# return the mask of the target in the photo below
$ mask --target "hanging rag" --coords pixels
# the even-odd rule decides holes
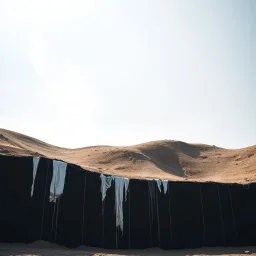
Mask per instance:
[[[106,200],[105,199],[107,190],[111,187],[112,182],[113,178],[113,176],[106,176],[102,174],[100,176],[101,181],[101,185],[102,201]]]
[[[159,179],[155,180],[157,183],[158,188],[161,194],[161,183],[163,185],[164,189],[164,194],[168,193],[167,192],[168,186],[168,181],[166,180],[157,180]]]
[[[115,186],[115,207],[116,223],[116,227],[120,227],[122,233],[123,231],[123,203],[124,197],[126,202],[127,198],[127,195],[129,183],[129,179],[127,178],[123,178],[114,176]],[[123,193],[125,188],[125,197]]]
[[[53,160],[53,175],[50,188],[50,194],[49,201],[52,202],[56,203],[56,199],[58,199],[61,195],[63,192],[65,183],[65,179],[66,173],[67,163],[55,160]]]
[[[168,189],[168,180],[162,180],[162,184],[164,189],[164,194],[166,194]]]
[[[159,190],[161,194],[161,187],[162,181],[157,179],[155,179],[156,182]]]
[[[149,214],[151,222],[151,223],[153,222],[154,208],[156,204],[156,189],[155,184],[153,180],[149,180],[148,182],[149,196],[149,210],[150,210]],[[157,184],[158,186],[158,183]]]
[[[31,197],[33,196],[34,188],[34,184],[37,171],[38,166],[40,159],[40,157],[33,157],[33,180],[31,188]]]

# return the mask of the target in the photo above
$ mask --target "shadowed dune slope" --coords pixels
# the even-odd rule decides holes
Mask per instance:
[[[213,181],[227,183],[248,183],[256,181],[256,145],[250,147],[239,149],[226,149],[208,145],[200,144],[190,144],[178,141],[166,140],[150,142],[132,146],[119,147],[109,146],[98,146],[73,149],[60,148],[43,142],[25,135],[3,129],[0,129],[0,154],[19,156],[43,156],[49,158],[62,160],[80,166],[84,169],[101,173],[139,179],[156,179],[202,181]]]

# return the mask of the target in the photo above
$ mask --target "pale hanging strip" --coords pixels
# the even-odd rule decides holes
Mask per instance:
[[[33,180],[31,188],[31,197],[33,196],[34,188],[34,184],[37,171],[38,166],[40,159],[40,157],[33,157]]]
[[[162,184],[164,188],[164,194],[166,194],[168,189],[168,180],[162,180]]]
[[[161,183],[163,185],[164,189],[164,194],[168,193],[167,192],[168,186],[168,181],[166,180],[160,180],[156,179],[155,181],[157,182],[157,185],[160,192],[161,194]]]
[[[116,227],[120,227],[122,233],[123,231],[123,200],[125,197],[125,202],[127,199],[127,195],[129,183],[129,179],[127,178],[123,178],[114,176],[115,184],[115,205],[116,223]],[[125,188],[125,196],[124,198],[123,192]]]
[[[115,182],[115,207],[116,223],[116,227],[120,227],[121,231],[123,231],[123,200],[124,198],[123,191],[125,188],[125,202],[127,199],[127,193],[129,184],[129,180],[130,179],[113,176],[106,176],[102,174],[100,176],[101,181],[101,185],[102,201],[106,200],[105,199],[107,190],[111,187],[112,181],[113,179]]]
[[[106,200],[105,199],[107,190],[111,187],[112,182],[113,178],[113,176],[106,176],[102,174],[100,176],[101,181],[101,185],[102,201]]]
[[[161,194],[161,185],[162,181],[157,179],[155,179],[156,182],[159,190]]]
[[[60,197],[63,192],[65,183],[65,179],[66,173],[67,163],[55,160],[53,160],[53,175],[50,188],[50,194],[49,201],[52,202],[56,203],[56,199]]]
[[[106,176],[102,174],[100,176],[101,181],[101,185],[102,201],[102,210],[103,224],[104,222],[104,215],[105,203],[104,201],[106,197],[107,190],[111,187],[113,178],[112,176]],[[103,241],[105,241],[105,239],[104,232],[105,234],[104,227],[104,223],[103,226],[103,231],[102,229],[103,237]]]
[[[156,204],[156,190],[155,185],[152,180],[150,180],[148,181],[149,197],[149,210],[150,222],[150,226],[153,222],[153,220],[154,208]],[[150,227],[151,229],[151,226]]]

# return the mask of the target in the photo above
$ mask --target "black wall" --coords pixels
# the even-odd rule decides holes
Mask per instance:
[[[0,156],[0,242],[22,242],[29,243],[40,239],[64,245],[71,248],[83,245],[111,248],[119,248],[123,249],[134,248],[160,247],[164,249],[181,248],[189,248],[205,246],[233,246],[256,245],[256,239],[254,233],[256,226],[256,184],[247,185],[187,182],[169,182],[167,194],[160,193],[155,181],[137,180],[130,180],[129,189],[127,200],[123,202],[124,225],[123,235],[116,225],[116,217],[114,211],[115,200],[114,185],[108,190],[104,203],[100,191],[101,181],[98,173],[89,172],[73,165],[68,165],[63,195],[57,200],[56,204],[49,202],[49,192],[53,172],[51,159],[41,158],[39,164],[35,181],[33,198],[30,196],[33,174],[33,158]],[[154,205],[149,195],[149,183],[155,194]]]

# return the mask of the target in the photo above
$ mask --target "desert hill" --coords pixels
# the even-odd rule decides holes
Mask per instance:
[[[118,147],[110,146],[98,146],[73,149],[69,149],[57,147],[25,135],[4,129],[0,129],[0,154],[4,155],[23,156],[43,156],[49,158],[62,160],[79,166],[87,170],[124,177],[143,179],[155,179],[202,181],[213,181],[227,183],[247,183],[256,182],[256,145],[250,147],[239,149],[226,149],[208,145],[200,144],[189,144],[184,142],[168,140],[155,141],[131,146]]]

